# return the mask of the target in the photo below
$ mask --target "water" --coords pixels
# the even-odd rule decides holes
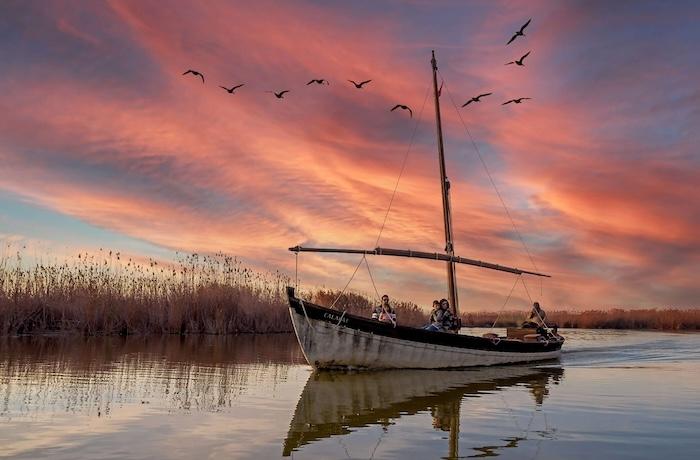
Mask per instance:
[[[225,337],[105,338],[0,338],[0,457],[69,459],[80,458],[281,458],[434,458],[456,456],[463,458],[497,456],[506,459],[675,458],[696,459],[700,446],[700,334],[682,334],[583,330],[562,332],[568,339],[562,360],[537,366],[511,366],[458,371],[400,371],[361,373],[314,373],[304,362],[293,335]]]

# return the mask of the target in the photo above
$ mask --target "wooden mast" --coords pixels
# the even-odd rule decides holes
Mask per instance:
[[[437,82],[437,63],[433,49],[431,62],[432,68],[437,132],[438,150],[440,170],[445,234],[446,245],[445,249],[447,256],[454,256],[452,221],[449,190],[450,184],[446,174],[443,139],[441,123],[441,116],[439,100],[439,92]],[[449,295],[449,300],[454,310],[455,315],[459,317],[456,271],[456,267],[454,261],[447,261],[447,275]]]

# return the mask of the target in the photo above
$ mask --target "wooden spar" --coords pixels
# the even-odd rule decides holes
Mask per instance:
[[[444,154],[444,147],[441,123],[441,115],[439,101],[439,92],[437,84],[437,66],[434,49],[433,49],[431,63],[432,69],[436,119],[438,151],[440,171],[444,221],[444,225],[446,245],[445,249],[447,256],[454,256],[454,251],[450,197],[449,189],[450,185],[446,175],[446,170]],[[447,275],[449,295],[449,300],[454,310],[455,315],[459,318],[457,282],[455,261],[448,260],[447,265]]]
[[[293,252],[343,253],[348,254],[378,255],[419,258],[449,262],[454,264],[459,263],[499,271],[507,272],[519,275],[524,274],[543,277],[551,277],[550,275],[501,265],[488,262],[451,255],[418,251],[384,248],[378,247],[372,250],[368,250],[345,248],[312,248],[299,246],[295,246],[288,249]]]

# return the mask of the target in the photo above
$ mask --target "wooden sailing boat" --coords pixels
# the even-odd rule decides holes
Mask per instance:
[[[316,368],[447,368],[502,364],[535,361],[555,358],[560,355],[564,339],[553,330],[545,327],[536,334],[514,334],[502,338],[490,333],[483,337],[432,331],[382,322],[306,302],[296,296],[294,287],[287,288],[292,321],[297,338],[308,363]],[[454,309],[455,316],[459,317],[456,271],[457,263],[516,274],[549,277],[544,274],[457,256],[454,252],[449,183],[446,173],[437,78],[437,63],[433,52],[431,61],[432,69],[445,235],[446,244],[445,253],[433,253],[377,247],[371,250],[340,248],[314,248],[297,246],[289,249],[294,252],[340,253],[420,258],[446,262],[449,300]],[[532,329],[524,332],[536,332]]]

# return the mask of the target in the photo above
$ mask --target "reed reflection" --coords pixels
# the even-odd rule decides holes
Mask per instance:
[[[464,397],[477,397],[517,386],[527,386],[537,408],[543,404],[552,383],[557,384],[563,377],[563,369],[559,367],[540,368],[525,366],[505,366],[453,371],[400,370],[379,372],[345,373],[333,372],[315,372],[310,376],[300,397],[283,446],[283,455],[288,456],[307,445],[333,436],[349,434],[358,428],[375,425],[385,428],[394,420],[420,413],[430,413],[433,429],[448,432],[448,458],[457,458],[459,454],[459,427],[461,403]],[[471,447],[477,457],[497,455],[496,451],[503,448],[517,448],[524,437],[504,438],[504,445]]]
[[[192,410],[215,411],[231,406],[232,401],[244,392],[256,388],[263,380],[267,388],[285,379],[290,366],[303,363],[303,358],[292,334],[260,336],[214,336],[138,338],[87,338],[33,337],[0,339],[0,416],[9,417],[37,412],[79,412],[101,416],[109,414],[114,406],[128,403],[147,404],[153,401],[170,410]]]

